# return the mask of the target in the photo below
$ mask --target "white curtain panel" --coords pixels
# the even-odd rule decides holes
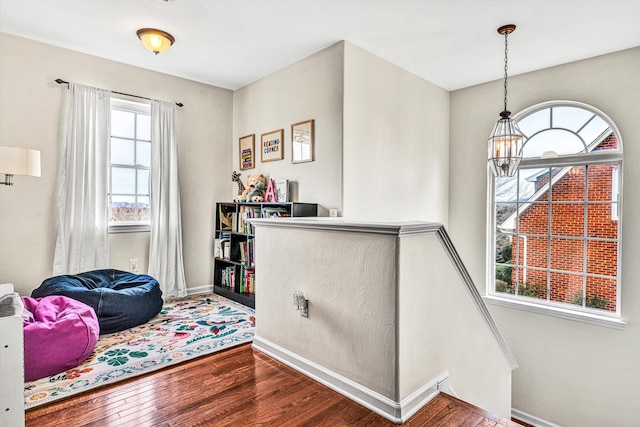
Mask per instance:
[[[108,267],[108,239],[107,178],[108,152],[110,133],[110,91],[70,83],[66,113],[66,120],[58,183],[58,212],[57,235],[53,266],[53,275],[70,274]]]
[[[186,296],[187,292],[183,263],[180,198],[178,175],[177,140],[176,121],[176,105],[168,102],[151,100],[151,176],[150,180],[151,226],[149,257],[149,274],[159,281],[164,298],[169,298]]]

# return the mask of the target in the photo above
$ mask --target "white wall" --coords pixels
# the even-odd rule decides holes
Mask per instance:
[[[399,343],[400,399],[406,398],[429,379],[446,370],[450,374],[449,385],[459,398],[503,417],[510,418],[511,406],[511,385],[512,371],[507,358],[502,352],[454,265],[435,232],[426,235],[408,236],[399,238],[399,250],[398,329]]]
[[[448,221],[449,129],[449,93],[427,81],[350,43],[345,43],[344,116],[344,159],[343,163],[344,185],[344,216],[352,219],[382,221],[421,220],[441,222],[446,225]]]
[[[256,143],[256,168],[241,171],[243,183],[249,175],[262,173],[271,178],[285,178],[294,183],[293,201],[318,203],[321,213],[327,214],[329,208],[341,209],[342,179],[342,110],[343,88],[343,43],[338,43],[233,92],[233,169],[240,172],[238,138],[255,133]],[[291,125],[309,119],[315,120],[315,162],[291,164]],[[260,158],[260,134],[279,129],[284,129],[284,160],[261,163]],[[226,197],[220,200],[230,200],[237,194],[237,188],[234,184]]]
[[[534,104],[551,100],[575,100],[594,106],[609,116],[619,128],[624,146],[622,257],[622,317],[629,323],[625,332],[496,306],[490,308],[519,365],[513,376],[513,407],[563,426],[593,427],[606,425],[627,426],[637,425],[640,415],[640,328],[638,321],[640,314],[640,193],[640,130],[638,118],[640,107],[640,47],[616,53],[509,78],[509,108],[514,113]],[[475,282],[484,293],[486,258],[486,139],[502,108],[502,80],[453,92],[451,96],[451,114],[450,233]]]
[[[61,96],[66,87],[53,83],[56,78],[147,97],[181,102],[186,105],[178,111],[178,132],[185,269],[188,287],[197,287],[211,283],[212,239],[215,201],[228,198],[231,170],[232,92],[226,90],[130,66],[6,34],[0,34],[0,145],[25,146],[41,150],[42,160],[42,178],[16,177],[14,188],[0,185],[0,282],[13,282],[20,294],[27,295],[51,274],[56,227],[56,200],[57,138]],[[128,260],[137,257],[143,272],[146,268],[148,253],[148,233],[112,234],[109,239],[111,267],[128,270]]]
[[[400,226],[385,224],[313,218],[306,220],[261,220],[256,224],[256,266],[259,279],[256,295],[256,335],[254,346],[261,349],[265,341],[320,366],[402,406],[402,418],[407,415],[406,402],[415,400],[436,378],[448,372],[450,387],[464,400],[506,417],[511,413],[511,365],[487,323],[492,321],[483,317],[436,233],[438,229],[430,223],[406,223]],[[309,318],[301,317],[292,304],[292,294],[299,289],[309,301]]]
[[[274,228],[258,225],[256,229],[256,275],[259,279],[256,295],[256,336],[266,339],[300,356],[393,400],[397,400],[395,371],[397,350],[395,330],[396,284],[396,237],[370,234]],[[300,289],[309,300],[309,318],[301,317],[292,304],[292,294]]]
[[[133,232],[129,233],[110,233],[108,237],[109,251],[109,262],[112,267],[118,269],[128,271],[130,259],[138,259],[138,271],[145,274],[148,270],[148,263],[150,236],[149,232]]]

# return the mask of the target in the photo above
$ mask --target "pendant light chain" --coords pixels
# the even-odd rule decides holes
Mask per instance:
[[[508,76],[507,72],[508,68],[508,36],[509,32],[505,32],[505,47],[504,70],[504,111],[508,111],[507,108],[507,99],[508,87],[507,80]]]

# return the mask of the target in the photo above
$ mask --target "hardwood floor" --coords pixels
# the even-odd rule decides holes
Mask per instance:
[[[297,426],[394,426],[391,422],[334,391],[286,366],[252,349],[250,343],[149,374],[91,391],[81,395],[27,411],[25,423],[27,427],[62,426],[66,427],[83,426],[258,426],[262,425]],[[445,394],[441,393],[406,422],[405,426],[465,426],[474,427],[521,426],[512,421],[499,417]]]

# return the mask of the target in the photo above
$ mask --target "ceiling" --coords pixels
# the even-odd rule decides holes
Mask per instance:
[[[0,0],[0,31],[151,70],[234,90],[342,40],[346,40],[387,60],[447,90],[453,90],[503,78],[504,40],[496,31],[500,25],[512,23],[519,27],[509,38],[509,76],[633,47],[640,46],[640,0]],[[145,50],[135,34],[142,27],[159,28],[172,34],[177,40],[169,51],[156,56]]]

